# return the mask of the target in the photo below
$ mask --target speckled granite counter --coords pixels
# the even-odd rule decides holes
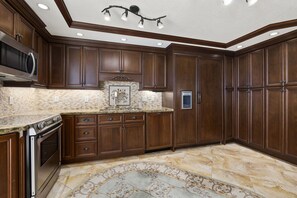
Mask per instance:
[[[51,111],[53,110],[34,112],[29,115],[12,115],[4,117],[0,117],[0,135],[2,134],[6,134],[14,132],[20,132],[24,131],[28,129],[29,125],[46,119],[55,116],[59,114],[64,115],[74,115],[91,114],[124,113],[133,113],[142,112],[146,113],[161,112],[173,112],[173,109],[169,108],[161,107],[163,108],[153,109],[148,109],[126,108],[114,108],[87,110],[59,110]]]

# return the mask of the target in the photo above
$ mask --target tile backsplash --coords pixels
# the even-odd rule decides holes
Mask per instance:
[[[148,91],[138,91],[139,87],[139,83],[133,82],[125,82],[105,81],[103,90],[68,90],[48,89],[26,88],[16,88],[0,87],[0,116],[15,114],[29,113],[29,112],[41,110],[85,110],[100,109],[109,106],[109,85],[127,85],[131,87],[131,107],[136,108],[146,108],[153,109],[162,107],[162,94],[160,93]]]

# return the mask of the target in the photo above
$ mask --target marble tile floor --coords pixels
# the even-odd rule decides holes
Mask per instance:
[[[171,150],[151,153],[138,156],[126,157],[107,160],[95,161],[66,165],[62,166],[61,172],[58,180],[49,194],[47,198],[64,198],[74,189],[78,187],[94,174],[113,166],[125,163],[145,161],[150,162],[157,162],[167,164],[205,176],[209,177],[251,190],[268,198],[288,198],[293,197],[297,198],[297,166],[295,166],[233,143],[225,145],[216,145],[183,149],[179,149],[174,152],[170,151]]]

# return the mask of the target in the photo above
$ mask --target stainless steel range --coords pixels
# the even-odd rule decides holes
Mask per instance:
[[[61,163],[61,132],[62,120],[61,116],[52,116],[40,122],[31,125],[27,132],[26,139],[26,197],[40,197],[42,198],[46,196],[56,181],[58,177],[60,169]]]

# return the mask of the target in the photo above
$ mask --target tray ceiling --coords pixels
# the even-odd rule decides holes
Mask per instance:
[[[230,6],[224,6],[221,0],[152,0],[148,1],[132,0],[128,1],[116,0],[64,0],[64,3],[73,21],[109,27],[140,31],[143,32],[136,32],[136,36],[133,36],[86,30],[79,28],[69,28],[55,1],[39,0],[26,0],[27,3],[42,20],[47,25],[47,29],[52,35],[99,40],[119,43],[123,43],[157,47],[166,47],[171,43],[184,43],[170,40],[170,36],[181,37],[193,39],[210,41],[225,44],[238,38],[269,25],[297,19],[297,0],[291,0],[282,1],[278,0],[259,0],[254,6],[248,6],[245,0],[234,0]],[[139,17],[130,14],[127,21],[120,20],[123,10],[115,8],[110,10],[111,16],[111,21],[105,21],[103,15],[102,10],[110,5],[117,5],[127,7],[134,5],[139,6],[140,12],[143,16],[152,18],[167,15],[162,21],[165,26],[163,29],[158,29],[155,22],[144,21],[144,29],[137,28]],[[246,47],[265,40],[272,38],[269,34],[274,29],[270,27],[269,31],[255,37],[229,47],[227,49],[236,51],[239,44]],[[285,29],[278,29],[279,35],[295,30],[297,27],[293,26]],[[155,33],[161,36],[162,39],[146,38],[146,33]],[[49,6],[49,10],[45,11],[38,8],[37,3],[43,3]],[[83,33],[83,37],[76,36],[77,32]],[[162,46],[157,46],[158,41],[162,43]],[[128,41],[121,41],[124,37]],[[191,45],[191,41],[184,44]],[[169,34],[168,38],[163,36]],[[122,34],[126,34],[125,30]]]

